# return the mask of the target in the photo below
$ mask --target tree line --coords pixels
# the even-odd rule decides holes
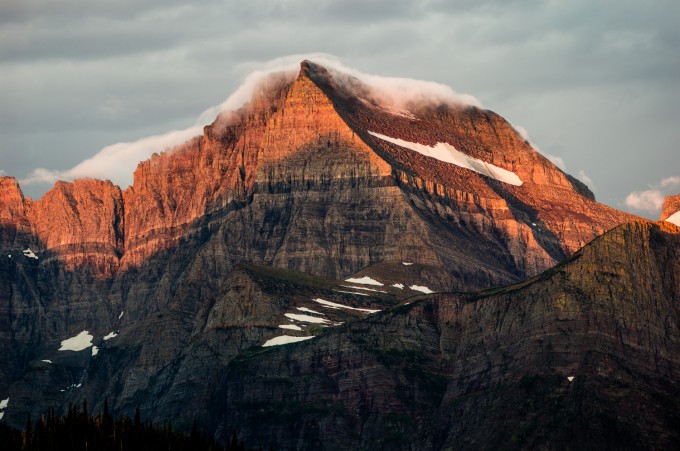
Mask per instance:
[[[110,414],[106,400],[102,412],[93,416],[88,412],[87,403],[83,402],[82,406],[70,405],[65,416],[58,415],[52,407],[46,414],[34,421],[29,417],[23,430],[13,428],[4,423],[0,423],[0,448],[9,451],[41,451],[45,450],[56,451],[161,451],[246,451],[243,441],[239,441],[235,432],[227,445],[223,446],[199,431],[195,421],[189,435],[180,433],[167,424],[159,425],[141,421],[139,409],[136,409],[134,418],[124,416],[114,419]]]

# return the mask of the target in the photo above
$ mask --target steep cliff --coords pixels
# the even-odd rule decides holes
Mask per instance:
[[[679,225],[680,221],[680,214],[678,214],[680,211],[680,194],[672,196],[667,196],[664,200],[660,220],[673,222],[674,224]]]
[[[12,177],[0,177],[0,245],[3,251],[21,251],[21,246],[28,243],[30,239],[31,227],[30,222],[27,216],[32,203],[29,199],[25,199],[17,181]]]
[[[314,340],[237,358],[228,367],[212,406],[217,434],[224,438],[235,427],[251,447],[272,442],[285,449],[463,449],[518,448],[563,449],[586,448],[611,449],[672,449],[680,446],[680,365],[680,258],[680,233],[676,227],[646,222],[635,222],[618,227],[592,242],[565,263],[518,285],[463,295],[436,295],[335,329]]]
[[[435,268],[441,289],[470,289],[516,281],[549,268],[604,231],[633,217],[592,201],[592,193],[532,149],[504,119],[494,113],[469,106],[424,103],[409,105],[410,111],[393,112],[380,102],[370,85],[305,60],[294,82],[279,74],[264,81],[252,101],[236,112],[224,113],[197,138],[138,165],[132,186],[122,193],[109,184],[91,181],[61,182],[38,202],[23,201],[15,183],[7,182],[7,203],[2,223],[12,223],[15,230],[30,230],[39,250],[66,263],[66,267],[87,263],[96,276],[110,277],[118,271],[137,268],[149,257],[175,248],[187,235],[228,225],[226,258],[231,262],[253,261],[337,278],[385,261],[411,260]],[[423,146],[449,145],[476,164],[511,173],[521,181],[520,186],[410,150],[385,139],[389,138]],[[482,250],[482,258],[470,249]]]

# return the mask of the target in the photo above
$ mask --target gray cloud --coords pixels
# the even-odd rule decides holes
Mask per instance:
[[[676,83],[680,76],[680,30],[680,3],[668,1],[503,1],[441,0],[419,1],[367,1],[293,0],[213,1],[190,5],[174,0],[136,2],[8,0],[0,3],[0,132],[4,138],[0,158],[4,171],[23,178],[38,166],[64,171],[92,156],[107,145],[190,127],[198,114],[227,97],[257,63],[281,56],[319,51],[341,56],[348,65],[373,74],[431,80],[477,96],[484,105],[528,129],[535,145],[547,154],[561,159],[569,170],[581,169],[597,182],[596,194],[601,201],[626,209],[625,195],[664,178],[664,168],[678,163],[680,96]],[[47,185],[30,189],[33,196],[40,195]]]

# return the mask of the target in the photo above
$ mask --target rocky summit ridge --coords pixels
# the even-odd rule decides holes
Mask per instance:
[[[610,228],[633,217],[597,203],[586,186],[561,171],[529,146],[505,120],[490,111],[459,105],[411,105],[412,111],[394,113],[384,108],[361,81],[304,60],[297,78],[291,84],[276,78],[244,108],[205,127],[204,135],[138,165],[132,186],[123,192],[109,183],[84,180],[60,182],[37,202],[24,199],[12,179],[4,179],[3,197],[12,203],[10,216],[2,218],[3,230],[13,230],[1,244],[10,251],[25,245],[46,256],[45,265],[55,258],[72,270],[81,264],[91,265],[94,274],[107,277],[140,265],[150,256],[171,249],[187,234],[218,222],[217,217],[243,214],[231,228],[231,235],[240,234],[238,250],[225,257],[233,261],[256,261],[338,278],[383,261],[413,260],[416,255],[422,263],[437,267],[447,288],[481,287],[518,280],[545,270]],[[379,135],[427,146],[446,143],[474,160],[515,174],[524,182],[517,187],[454,164],[446,163],[380,139]],[[352,203],[359,216],[349,218],[322,205],[336,205],[352,199],[339,199],[346,187],[366,198],[381,199],[382,211]],[[475,258],[468,248],[472,243],[486,252],[485,259],[462,266],[456,262]],[[477,280],[473,282],[465,269],[474,265]],[[274,207],[274,198],[285,199],[286,208]],[[13,239],[18,233],[25,238],[20,243]],[[369,242],[373,250],[370,256],[365,253]],[[272,225],[274,217],[284,222]]]
[[[239,372],[242,364],[271,365],[271,356],[290,355],[296,349],[311,349],[360,330],[372,337],[371,324],[420,306],[450,302],[453,297],[431,293],[493,289],[539,275],[570,256],[597,237],[635,217],[596,202],[587,187],[539,155],[500,115],[474,106],[442,102],[411,102],[395,108],[370,84],[338,70],[303,61],[296,78],[273,74],[256,90],[257,95],[237,111],[221,113],[198,137],[139,164],[132,185],[124,191],[107,181],[85,180],[58,183],[38,201],[25,198],[13,177],[0,178],[0,399],[10,398],[3,420],[22,426],[27,412],[37,416],[50,406],[62,407],[85,398],[95,410],[107,399],[112,412],[131,415],[138,406],[144,417],[187,424],[196,419],[224,435],[241,420],[257,422],[249,409],[267,397],[279,399],[278,384],[269,392],[253,391]],[[369,440],[352,427],[368,428],[374,424],[352,412],[357,400],[348,398],[352,428],[328,419],[358,444]],[[423,318],[389,326],[428,346],[436,343],[413,328],[432,319],[428,309]],[[91,336],[89,345],[79,351],[60,351],[63,340]],[[414,426],[437,449],[443,438],[420,431],[422,412],[415,415]],[[339,350],[337,368],[352,362],[364,366],[361,352],[344,357]],[[306,339],[268,352],[262,345],[273,340]],[[243,407],[242,418],[214,401],[228,399]],[[414,406],[437,405],[439,394],[424,393]],[[374,408],[400,415],[398,397]],[[272,427],[270,439],[284,443],[297,439]],[[386,379],[374,379],[369,368],[366,384],[391,387]],[[497,373],[505,371],[490,365],[473,371]],[[280,367],[269,366],[265,372],[286,374]],[[377,431],[391,426],[379,419]],[[301,403],[308,396],[291,391]],[[409,372],[405,380],[421,380]],[[353,393],[366,397],[360,386]],[[421,376],[430,380],[430,367]]]

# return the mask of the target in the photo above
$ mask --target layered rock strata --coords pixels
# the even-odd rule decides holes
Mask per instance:
[[[440,449],[541,448],[672,449],[680,445],[680,386],[677,382],[680,375],[680,258],[680,234],[675,226],[640,221],[620,226],[588,245],[563,264],[523,283],[466,295],[437,295],[340,327],[315,340],[267,351],[255,357],[236,358],[228,367],[212,407],[213,426],[222,439],[235,427],[249,446],[274,444],[285,449]]]

